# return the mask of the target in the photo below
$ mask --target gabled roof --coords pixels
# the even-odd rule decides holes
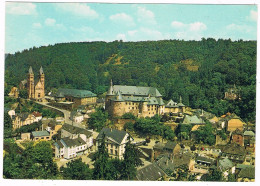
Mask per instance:
[[[42,114],[36,111],[32,113],[35,117],[41,117],[42,115]]]
[[[86,143],[81,137],[75,138],[77,139],[72,139],[68,137],[64,137],[66,138],[63,138],[60,140],[61,142],[62,143],[66,146],[71,147],[76,146],[80,146],[86,144]]]
[[[29,114],[30,113],[17,113],[17,116],[21,118],[21,121],[24,121],[28,118]]]
[[[229,144],[224,147],[222,151],[224,153],[232,154],[236,155],[240,155],[244,156],[246,152],[245,148],[240,146],[241,145],[239,145],[235,143],[231,143],[233,144]]]
[[[244,134],[244,136],[255,136],[255,133],[252,131],[245,131]]]
[[[171,108],[178,107],[176,102],[175,102],[171,99],[167,104],[165,107],[170,107]]]
[[[114,85],[113,87],[113,91],[115,92],[119,91],[123,94],[121,95],[128,95],[143,96],[147,96],[149,95],[153,97],[160,97],[162,96],[158,90],[156,88],[152,87],[147,87],[131,86],[126,86],[118,85]]]
[[[59,97],[70,96],[78,98],[92,97],[96,97],[97,95],[93,93],[92,92],[87,90],[71,89],[63,88],[59,88],[56,94],[58,98]]]
[[[114,129],[107,128],[103,128],[100,132],[96,139],[96,140],[100,140],[102,137],[102,136],[104,132],[106,138],[113,140],[117,143],[120,144],[122,143],[122,141],[126,135],[127,133],[126,131]]]
[[[169,141],[165,144],[164,149],[167,149],[174,150],[175,146],[176,147],[177,144],[178,143]]]
[[[255,167],[251,168],[253,167],[247,167],[249,168],[245,168],[240,171],[238,175],[238,178],[244,178],[255,179]]]
[[[220,167],[222,171],[232,168],[234,166],[232,162],[232,161],[227,158],[223,158],[225,159],[219,160],[219,167]]]
[[[194,115],[193,116],[185,115],[184,119],[182,123],[185,124],[205,124],[204,120],[202,118],[198,118],[198,116]]]
[[[55,146],[60,149],[61,148],[65,147],[64,146],[60,141],[59,139],[58,141],[54,143]]]
[[[154,163],[149,165],[148,165],[138,170],[136,175],[136,179],[140,181],[155,181],[164,176],[165,174],[165,172]]]
[[[71,133],[72,134],[85,134],[87,137],[92,136],[92,132],[89,131],[85,129],[70,125],[71,124],[65,124],[62,126],[62,130],[65,130]]]
[[[44,130],[45,131],[33,131],[32,133],[33,137],[37,137],[50,136],[50,133],[48,131]]]
[[[204,156],[197,155],[199,156],[196,157],[196,161],[199,161],[208,163],[212,164],[216,161],[214,159]]]

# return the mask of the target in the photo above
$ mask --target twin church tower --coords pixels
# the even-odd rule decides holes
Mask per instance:
[[[33,67],[30,67],[27,79],[27,88],[28,98],[31,99],[40,99],[44,98],[45,94],[45,76],[43,70],[42,66],[39,71],[39,79],[36,85],[35,86],[34,79],[34,74],[32,68]]]

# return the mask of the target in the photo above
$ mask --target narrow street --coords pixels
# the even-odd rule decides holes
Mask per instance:
[[[63,113],[64,115],[65,123],[75,126],[82,128],[85,128],[85,126],[79,123],[72,122],[72,120],[70,120],[70,116],[71,112],[67,110],[62,109],[52,106],[48,105],[49,102],[39,102],[35,101],[36,103],[50,108],[57,110]]]

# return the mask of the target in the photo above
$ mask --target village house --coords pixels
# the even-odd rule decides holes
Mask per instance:
[[[159,142],[154,145],[153,148],[154,155],[153,156],[155,160],[158,156],[165,154],[168,154],[175,155],[179,153],[181,149],[180,145],[175,142],[170,142],[170,141],[166,143],[163,143]]]
[[[225,127],[226,131],[231,132],[235,131],[237,128],[241,131],[245,130],[244,129],[245,122],[239,117],[235,114],[234,113],[230,114],[232,113],[228,113],[226,114],[221,116],[219,120],[219,125],[223,130]]]
[[[231,100],[241,99],[240,94],[240,89],[238,88],[234,85],[233,87],[228,89],[225,93],[225,95],[224,99]]]
[[[79,106],[79,105],[96,104],[97,96],[96,94],[92,93],[92,92],[87,90],[71,89],[63,88],[59,88],[56,94],[55,95],[55,99],[57,102],[61,102],[66,101],[73,102],[73,108],[75,108]]]
[[[8,95],[9,97],[18,98],[19,96],[19,91],[17,87],[12,87],[10,93]]]
[[[244,146],[244,135],[242,131],[241,131],[237,128],[236,130],[232,132],[231,136],[232,140],[231,142],[234,143],[236,143],[240,145],[240,146]]]
[[[13,128],[14,130],[23,126],[32,124],[32,123],[40,121],[37,119],[39,118],[36,118],[33,114],[25,113],[17,113],[14,117],[13,115],[12,125],[13,123]]]
[[[183,119],[182,124],[197,125],[204,125],[206,124],[204,120],[195,115],[191,116],[189,115],[185,115]]]
[[[179,103],[174,102],[172,99],[170,100],[169,101],[165,106],[165,113],[170,113],[174,115],[178,115],[178,113],[183,113],[185,112],[185,108],[186,108],[184,104],[182,103],[182,99],[180,96],[180,100]]]
[[[57,141],[54,143],[55,151],[55,158],[61,158],[70,159],[86,153],[90,152],[93,146],[93,132],[88,130],[73,126],[68,124],[64,124],[61,130],[61,139]]]
[[[222,158],[228,158],[232,161],[236,163],[240,163],[244,162],[246,154],[246,152],[245,148],[241,146],[236,143],[231,143],[233,144],[229,144],[224,147],[222,151],[222,155],[221,153]]]
[[[203,155],[199,154],[197,154],[195,158],[194,164],[192,169],[191,172],[193,173],[206,174],[208,173],[210,168],[212,167],[210,166],[215,166],[216,162],[216,159]]]
[[[230,161],[227,157],[223,159],[220,159],[218,162],[217,168],[218,167],[223,174],[224,179],[228,180],[227,179],[229,174],[234,174],[235,172],[235,167],[232,161]]]
[[[73,122],[80,123],[84,120],[84,115],[80,112],[76,111],[72,111],[70,117],[70,118]]]
[[[96,139],[96,149],[98,149],[98,147],[100,144],[100,140],[101,140],[103,135],[105,135],[105,141],[106,147],[110,156],[113,158],[123,159],[123,155],[125,151],[125,144],[127,143],[129,134],[125,131],[121,131],[116,129],[108,128],[103,128],[100,132]],[[130,140],[133,140],[131,137]]]
[[[150,164],[138,170],[137,171],[136,175],[135,180],[140,181],[153,181],[164,180],[166,175],[166,173],[159,167],[158,166],[156,163],[151,163],[153,164]]]
[[[34,115],[36,122],[40,121],[42,118],[42,114],[36,111],[35,111],[31,114]]]
[[[33,131],[32,134],[32,139],[33,141],[42,140],[48,141],[51,140],[51,135],[48,131],[44,130],[42,131]]]
[[[236,167],[237,181],[239,182],[243,181],[244,182],[254,182],[255,180],[255,166],[251,165],[237,164]]]

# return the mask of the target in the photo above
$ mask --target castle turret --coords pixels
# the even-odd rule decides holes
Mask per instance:
[[[27,88],[28,98],[31,99],[29,98],[34,98],[34,76],[33,71],[31,66],[30,66],[28,75],[27,80]]]
[[[113,89],[113,83],[111,78],[110,86],[109,89],[107,93],[107,96],[111,96],[115,95]]]

